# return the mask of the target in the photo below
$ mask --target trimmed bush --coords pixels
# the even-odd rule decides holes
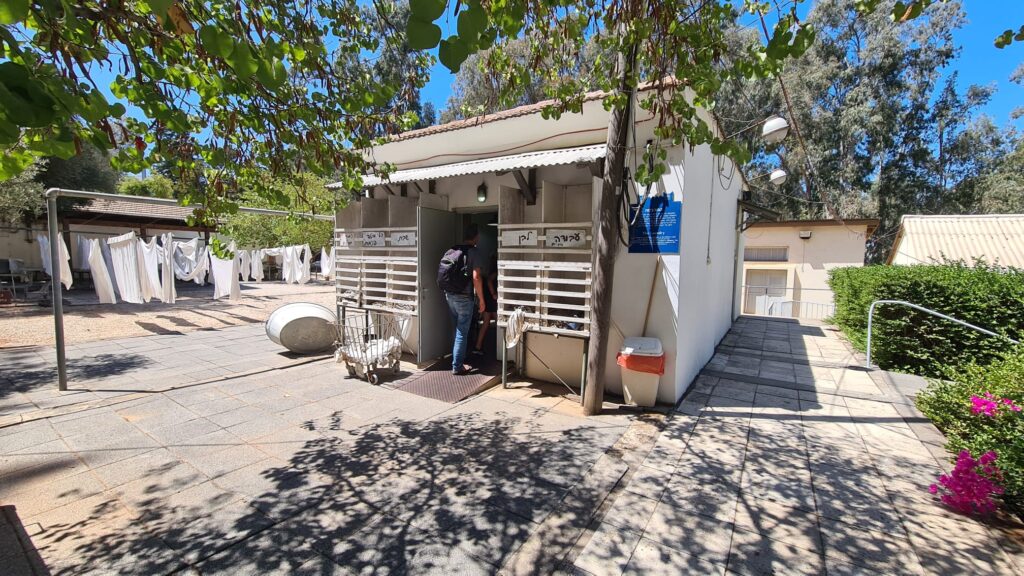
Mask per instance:
[[[1002,497],[1008,508],[1019,516],[1024,514],[1024,412],[1019,407],[1024,404],[1024,346],[1018,346],[1014,351],[986,366],[971,364],[958,369],[948,369],[944,380],[935,380],[915,398],[917,406],[946,436],[948,449],[953,453],[967,451],[976,458],[990,451],[995,452],[997,456],[994,463],[1001,472],[1001,482],[1005,491]]]
[[[867,333],[867,316],[871,302],[882,299],[904,300],[1006,335],[1017,340],[1024,340],[1024,270],[995,267],[979,261],[973,268],[960,263],[906,266],[873,266],[835,269],[830,272],[830,285],[834,294],[835,313],[832,319],[861,351],[865,349]],[[927,376],[943,376],[947,366],[963,366],[971,363],[985,365],[998,358],[1012,346],[1009,342],[904,306],[882,305],[876,308],[874,321],[872,361],[883,368],[899,370]]]

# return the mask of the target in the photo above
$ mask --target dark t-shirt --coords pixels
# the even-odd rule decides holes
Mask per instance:
[[[475,270],[479,271],[481,269],[481,265],[479,251],[476,247],[469,247],[466,253],[466,267],[469,272],[469,281],[466,288],[463,293],[468,295],[472,295],[474,291],[473,278],[473,271]]]

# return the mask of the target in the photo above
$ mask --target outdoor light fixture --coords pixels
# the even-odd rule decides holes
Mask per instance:
[[[487,199],[487,194],[488,190],[485,182],[482,182],[477,188],[477,201],[480,203],[484,203]]]
[[[762,130],[762,136],[766,143],[771,144],[776,144],[785,139],[789,132],[789,125],[785,118],[778,116],[771,116],[764,122]]]
[[[804,230],[798,232],[800,238],[804,240],[809,240],[812,236],[812,232],[809,230]]]
[[[776,186],[780,186],[786,182],[788,175],[786,171],[782,169],[776,169],[769,174],[769,180],[772,184]]]

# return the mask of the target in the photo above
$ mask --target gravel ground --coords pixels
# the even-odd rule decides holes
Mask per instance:
[[[116,338],[191,331],[263,322],[277,307],[290,302],[312,302],[334,309],[334,286],[325,282],[300,285],[277,282],[242,283],[242,299],[235,303],[224,300],[212,300],[212,287],[180,286],[176,304],[166,305],[156,301],[140,305],[121,303],[114,305],[88,304],[96,300],[91,291],[71,291],[65,307],[65,330],[67,342],[72,344]],[[53,344],[53,319],[50,309],[37,306],[0,307],[0,347]]]

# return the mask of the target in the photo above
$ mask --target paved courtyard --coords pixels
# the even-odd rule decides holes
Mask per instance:
[[[594,574],[837,574],[1024,574],[1024,535],[1019,524],[989,526],[946,510],[926,489],[948,465],[940,436],[881,372],[868,372],[833,330],[810,323],[744,317],[738,320],[686,398],[668,420],[645,462],[610,499],[609,509],[575,559],[574,569]]]
[[[1015,574],[1024,572],[1019,525],[982,524],[944,510],[925,489],[947,464],[938,435],[883,373],[864,371],[835,331],[815,325],[741,317],[682,403],[668,415],[612,411],[597,418],[581,418],[577,399],[560,396],[557,389],[521,383],[508,390],[497,387],[454,406],[352,379],[331,358],[290,356],[266,340],[261,325],[107,341],[69,348],[72,391],[56,393],[51,348],[35,346],[0,350],[0,560],[4,574],[420,574],[919,574]]]
[[[331,359],[293,358],[268,342],[259,325],[209,332],[110,341],[69,349],[73,392],[56,393],[49,348],[0,350],[5,367],[0,403],[5,413],[0,435],[0,503],[5,504],[1,535],[4,574],[33,574],[32,563],[54,573],[166,574],[187,568],[201,574],[342,573],[493,573],[542,528],[544,520],[581,509],[580,532],[598,505],[587,500],[607,493],[622,473],[616,466],[606,488],[594,490],[582,479],[630,425],[626,415],[583,420],[574,402],[530,388],[496,389],[455,406],[342,377],[346,371]]]

